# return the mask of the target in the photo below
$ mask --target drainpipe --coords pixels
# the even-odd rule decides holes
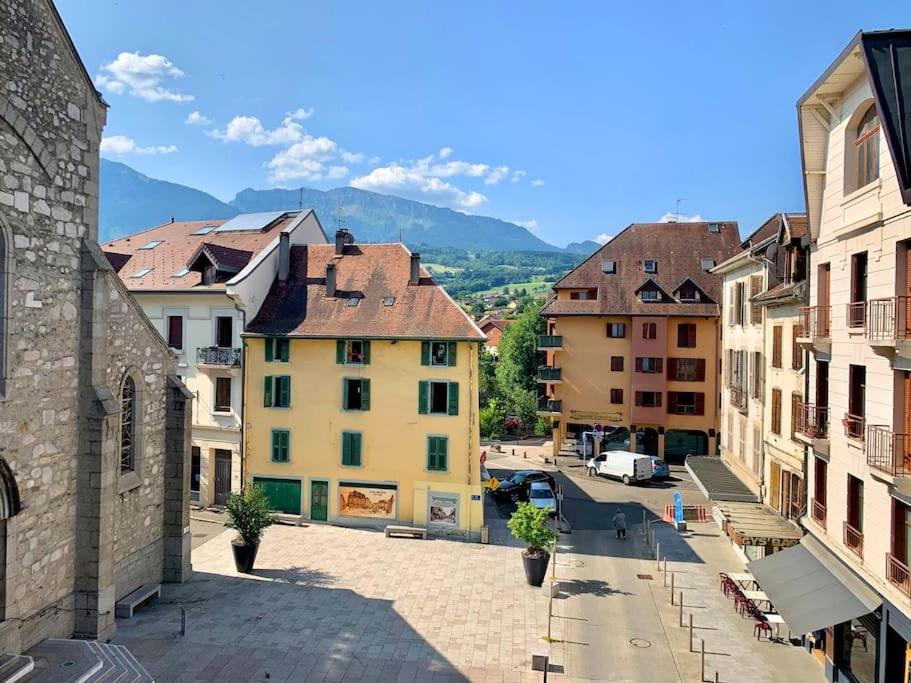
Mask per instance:
[[[806,514],[810,514],[809,505],[810,492],[809,489],[809,459],[811,454],[810,447],[804,444],[803,472],[803,479],[805,483],[804,497],[807,503],[807,510]],[[808,402],[810,389],[810,370],[809,366],[810,358],[810,352],[804,349],[802,352],[804,361],[803,365],[804,373],[804,402]],[[806,244],[806,257],[805,276],[807,297],[809,297],[812,271],[811,264],[811,251]]]
[[[765,486],[765,473],[766,455],[764,445],[765,424],[763,425],[765,409],[765,388],[766,380],[765,365],[767,360],[765,352],[766,329],[767,323],[767,316],[763,316],[762,327],[763,374],[762,399],[763,411],[762,415],[760,432],[763,437],[763,442],[761,445],[763,457],[759,481],[760,499],[760,504],[763,504],[762,499],[764,498]],[[764,281],[765,286],[768,287],[768,272],[769,266],[772,262],[761,256],[756,258],[749,252],[746,259],[762,266],[765,272],[766,277]]]
[[[245,445],[245,420],[244,422],[246,395],[245,391],[246,369],[246,340],[242,335],[241,340],[241,399],[239,416],[240,420],[241,436],[239,447],[240,469],[240,484],[242,489],[244,485]],[[246,311],[235,300],[235,309],[241,314],[242,324],[241,329],[245,331],[246,323]]]

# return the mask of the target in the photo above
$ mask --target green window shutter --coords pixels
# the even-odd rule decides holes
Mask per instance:
[[[456,366],[457,362],[457,342],[448,342],[447,347],[447,366]]]
[[[271,458],[274,463],[280,461],[281,436],[281,432],[277,430],[272,430],[272,456]]]
[[[348,433],[349,455],[349,460],[347,464],[353,466],[361,466],[361,433]]]
[[[447,451],[448,441],[447,437],[428,437],[428,461],[427,466],[428,470],[439,471],[445,470],[447,466]]]
[[[362,342],[363,359],[362,364],[366,365],[370,363],[371,354],[370,341],[366,340]]]
[[[290,376],[282,376],[278,378],[279,380],[279,388],[278,405],[281,407],[290,407],[290,384],[291,380]]]
[[[273,377],[266,375],[264,385],[264,407],[273,407]]]
[[[351,465],[351,434],[347,432],[342,432],[342,465]]]
[[[349,381],[343,378],[343,403],[342,408],[347,410],[348,402],[348,398],[349,390],[348,392],[349,385]]]
[[[290,356],[290,339],[281,339],[279,346],[279,360],[282,362],[289,362]]]
[[[362,410],[366,411],[370,409],[370,379],[361,379],[361,390]]]
[[[272,430],[272,462],[286,463],[290,461],[290,432],[286,430]]]
[[[265,362],[272,362],[274,359],[274,340],[270,338],[266,338],[264,341],[265,355]]]
[[[421,366],[430,366],[430,348],[431,346],[429,341],[421,341]]]
[[[419,381],[418,412],[423,415],[429,414],[429,381]]]
[[[345,340],[339,339],[336,344],[336,364],[344,364],[346,357],[346,344]]]
[[[436,469],[436,437],[428,437],[427,444],[427,469],[432,470]]]
[[[448,459],[448,437],[438,437],[437,460],[439,470],[446,470],[448,465],[447,461]]]
[[[453,416],[458,415],[459,405],[459,386],[457,382],[448,382],[448,414]]]
[[[282,433],[282,440],[283,462],[290,462],[290,432],[285,429]]]

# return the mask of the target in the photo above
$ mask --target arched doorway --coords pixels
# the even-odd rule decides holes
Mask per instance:
[[[17,486],[11,470],[8,464],[4,459],[0,458],[0,622],[5,621],[7,600],[6,592],[7,580],[7,529],[8,519],[21,512],[21,503]]]

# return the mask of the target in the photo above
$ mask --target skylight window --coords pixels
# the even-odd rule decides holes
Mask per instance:
[[[133,278],[140,278],[152,272],[153,268],[141,268],[133,273],[130,277]]]
[[[391,306],[395,304],[396,298],[391,296],[383,299],[383,305],[386,306]]]
[[[183,268],[177,271],[178,272],[173,273],[171,277],[183,277],[189,273],[190,272],[188,268]]]
[[[711,270],[715,265],[715,260],[708,258],[701,258],[701,266],[702,270],[707,271]]]
[[[721,224],[719,223],[709,223],[708,228],[710,233],[720,233],[721,231]]]
[[[192,235],[205,235],[215,230],[217,226],[211,225],[206,225],[193,232]]]
[[[140,249],[145,250],[150,250],[155,248],[164,242],[161,240],[153,240],[140,247]]]
[[[358,305],[360,300],[360,297],[352,297],[347,300],[347,304],[349,307],[353,307]]]
[[[616,273],[616,262],[613,260],[603,260],[601,264],[601,268],[603,273],[608,274],[612,274]]]
[[[643,263],[643,268],[644,272],[649,273],[653,273],[651,274],[657,273],[657,262],[654,260],[645,260]]]

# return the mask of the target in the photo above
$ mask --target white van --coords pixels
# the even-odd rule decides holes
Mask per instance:
[[[600,475],[619,479],[626,485],[651,479],[652,475],[652,464],[649,456],[631,452],[611,450],[602,452],[597,458],[588,459],[587,466],[589,476]]]

